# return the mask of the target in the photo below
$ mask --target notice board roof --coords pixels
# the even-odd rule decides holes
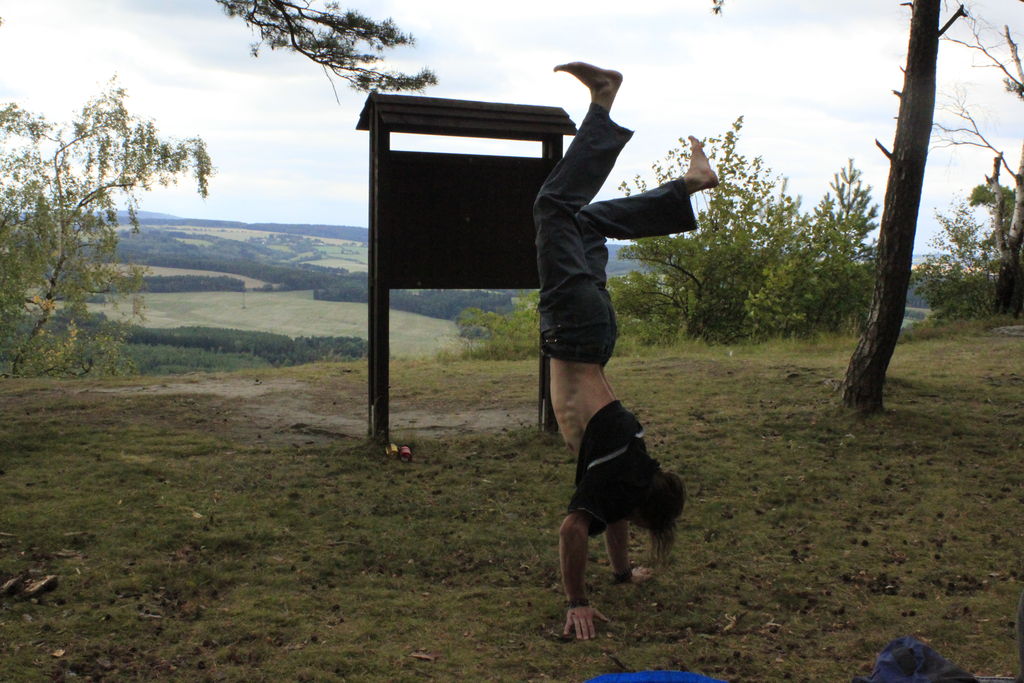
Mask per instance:
[[[543,140],[556,136],[576,134],[576,127],[563,108],[558,107],[481,102],[416,96],[371,93],[366,100],[357,125],[357,130],[369,130],[371,117],[375,116],[389,132],[521,140]]]

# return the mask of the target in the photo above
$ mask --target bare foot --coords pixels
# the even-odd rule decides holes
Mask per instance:
[[[554,67],[554,72],[563,71],[574,76],[579,80],[590,90],[592,101],[602,106],[607,110],[610,109],[623,79],[622,73],[616,71],[603,69],[590,64],[582,62],[572,62]]]
[[[703,150],[703,145],[698,139],[691,135],[689,139],[691,147],[690,165],[683,177],[688,192],[692,193],[716,187],[719,183],[718,177],[713,170],[707,157]]]

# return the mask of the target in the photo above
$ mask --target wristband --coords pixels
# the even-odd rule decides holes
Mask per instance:
[[[628,569],[624,571],[613,575],[613,583],[616,584],[630,583],[632,579],[632,570]]]
[[[569,609],[573,609],[578,607],[582,607],[589,606],[589,601],[585,598],[580,599],[570,599],[567,604]]]

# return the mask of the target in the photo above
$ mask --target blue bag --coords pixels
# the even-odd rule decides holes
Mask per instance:
[[[717,679],[713,679],[692,673],[676,671],[646,671],[630,673],[605,674],[589,680],[585,683],[728,683]]]
[[[853,679],[853,683],[978,683],[977,678],[951,663],[930,647],[910,636],[904,636],[890,642],[878,657],[872,674],[869,678],[857,677]]]

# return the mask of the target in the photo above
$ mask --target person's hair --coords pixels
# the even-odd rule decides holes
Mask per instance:
[[[675,540],[677,521],[683,510],[686,497],[685,487],[680,477],[672,472],[658,470],[653,476],[647,497],[637,509],[636,514],[643,519],[649,532],[651,543],[651,557],[654,563],[661,565],[666,563]]]

